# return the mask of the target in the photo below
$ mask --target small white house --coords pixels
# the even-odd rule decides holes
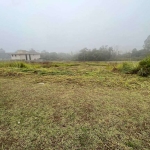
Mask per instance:
[[[14,60],[24,60],[29,61],[36,60],[40,59],[40,54],[35,51],[31,50],[33,51],[19,50],[15,53],[12,53],[11,55],[11,59]]]

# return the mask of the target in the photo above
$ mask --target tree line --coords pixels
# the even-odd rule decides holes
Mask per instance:
[[[41,60],[46,61],[83,61],[114,61],[131,60],[140,60],[149,55],[150,55],[150,34],[144,42],[144,44],[143,49],[139,50],[138,51],[135,47],[131,52],[128,52],[121,54],[116,50],[112,47],[106,46],[102,46],[98,49],[95,48],[93,49],[84,48],[79,51],[79,52],[75,54],[71,53],[62,53],[50,52],[43,50],[41,53]],[[10,54],[6,53],[5,52],[3,49],[0,49],[0,59],[10,59]],[[31,49],[32,51],[34,50],[32,49]]]
[[[138,51],[135,47],[131,52],[126,52],[122,54],[118,53],[120,52],[116,50],[112,47],[107,46],[102,46],[98,49],[95,48],[93,49],[84,48],[77,53],[75,54],[61,53],[57,53],[55,52],[51,53],[44,51],[41,54],[41,58],[44,60],[48,60],[52,61],[54,60],[59,61],[66,60],[83,61],[116,61],[133,60],[140,60],[149,55],[150,55],[150,34],[144,42],[144,44],[143,49],[139,50]]]

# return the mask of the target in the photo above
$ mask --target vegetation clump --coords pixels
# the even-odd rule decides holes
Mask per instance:
[[[134,64],[133,63],[125,62],[121,64],[119,64],[118,69],[119,70],[124,73],[129,74],[133,73],[133,71],[135,68]]]
[[[140,76],[146,77],[150,76],[150,56],[148,57],[147,57],[139,62],[137,66],[136,67],[135,63],[123,62],[125,63],[119,64],[117,68],[114,68],[124,73],[129,74],[136,74]]]
[[[139,62],[139,65],[137,69],[138,70],[137,74],[138,72],[138,75],[148,77],[146,76],[150,76],[150,56],[148,57],[147,57]]]
[[[28,64],[24,62],[18,61],[13,62],[9,61],[7,62],[1,62],[0,64],[0,68],[4,68],[2,67],[9,68],[7,67],[14,68],[28,68]]]

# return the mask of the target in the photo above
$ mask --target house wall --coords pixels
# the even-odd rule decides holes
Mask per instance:
[[[27,60],[36,60],[40,58],[40,54],[12,54],[11,57],[12,60],[26,60],[26,56],[27,56]],[[30,55],[30,56],[29,57],[29,55]]]
[[[12,54],[11,57],[12,60],[20,60],[20,56],[18,55]]]
[[[20,55],[20,60],[26,60],[26,55]]]
[[[16,54],[12,54],[11,57],[12,60],[26,60],[26,59],[25,55]]]

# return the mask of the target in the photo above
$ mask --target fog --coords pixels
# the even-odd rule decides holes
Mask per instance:
[[[32,48],[38,51],[45,50],[51,52],[74,52],[86,47],[91,49],[94,48],[98,48],[103,45],[107,45],[117,47],[119,51],[128,51],[134,48],[141,49],[143,45],[144,41],[150,33],[150,10],[149,8],[150,4],[150,0],[81,0],[0,0],[0,48],[2,48],[6,51],[11,52],[15,51],[19,49],[23,49],[28,50]]]

